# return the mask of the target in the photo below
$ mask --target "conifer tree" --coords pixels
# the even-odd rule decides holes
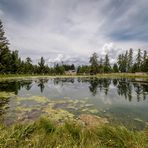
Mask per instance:
[[[118,73],[119,71],[118,66],[115,62],[113,66],[113,71],[114,73]]]
[[[6,37],[5,38],[5,33],[2,22],[0,19],[0,73],[10,73],[11,71],[11,62],[10,64],[11,60],[11,53],[8,46],[9,44],[9,43]]]
[[[111,71],[110,61],[109,60],[108,54],[105,55],[104,66],[104,72],[108,73],[109,72]]]
[[[128,72],[131,72],[132,71],[133,61],[133,49],[131,47],[128,54],[128,57],[127,66]]]
[[[98,72],[98,57],[97,53],[93,53],[93,55],[91,56],[89,61],[91,65],[91,74],[97,74]]]
[[[140,72],[141,71],[142,57],[141,49],[138,49],[137,57],[136,57],[137,71]]]

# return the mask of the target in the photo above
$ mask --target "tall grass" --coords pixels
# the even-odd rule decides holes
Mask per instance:
[[[51,121],[46,118],[42,118],[37,121],[31,123],[17,124],[7,127],[3,125],[0,126],[0,147],[5,148],[13,148],[18,147],[23,148],[23,147],[27,148],[31,147],[32,148],[46,148],[50,147],[55,148],[53,147],[62,148],[68,147],[92,148],[101,147],[105,148],[109,147],[112,148],[116,147],[123,148],[144,148],[148,147],[148,130],[142,131],[130,131],[124,127],[117,127],[106,125],[101,126],[97,127],[87,127],[71,121],[63,123],[64,124],[58,124]]]

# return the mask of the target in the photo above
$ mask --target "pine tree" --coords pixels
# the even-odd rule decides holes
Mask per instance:
[[[103,59],[101,58],[100,57],[99,64],[99,73],[103,73],[104,71]]]
[[[120,54],[118,57],[118,61],[117,61],[120,73],[121,72],[126,72],[126,66],[127,68],[126,62],[127,62],[124,54]]]
[[[27,72],[24,72],[30,74],[33,73],[34,70],[33,69],[32,61],[30,57],[27,57],[25,63],[25,71]]]
[[[146,58],[144,64],[144,72],[148,72],[148,58]]]
[[[138,49],[137,57],[136,57],[137,71],[140,72],[141,71],[142,57],[141,49]]]
[[[14,51],[12,51],[11,58],[11,73],[17,73],[19,68],[21,65],[21,61],[18,55],[18,51],[16,50]]]
[[[147,57],[147,51],[145,49],[144,52],[143,61],[145,61]]]
[[[130,48],[128,56],[127,67],[128,70],[126,71],[131,72],[132,71],[133,61],[133,50],[134,49]]]
[[[0,19],[0,46],[1,50],[7,48],[8,48],[9,43],[6,37],[5,38],[5,33],[2,22]]]
[[[92,53],[94,54],[90,57],[90,61],[89,61],[91,64],[91,74],[97,74],[98,72],[98,58],[97,53]]]
[[[41,57],[40,62],[38,62],[39,67],[39,71],[37,72],[44,74],[45,72],[45,61],[43,57]]]
[[[125,67],[125,71],[123,72],[127,72],[128,70],[128,51],[126,51],[126,52],[123,59],[123,63]]]
[[[0,73],[10,73],[11,71],[11,62],[10,64],[11,60],[11,53],[8,46],[9,44],[9,43],[6,37],[5,38],[5,33],[3,27],[2,21],[0,19]]]
[[[110,61],[109,60],[108,54],[105,55],[104,66],[104,72],[108,73],[109,72],[111,71]]]
[[[145,50],[144,52],[142,66],[142,71],[144,72],[148,72],[148,60],[147,51]]]
[[[113,66],[113,71],[114,73],[118,73],[119,72],[118,65],[115,63]]]

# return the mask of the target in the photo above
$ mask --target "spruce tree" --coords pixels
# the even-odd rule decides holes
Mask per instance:
[[[125,72],[129,71],[128,70],[128,52],[127,50],[124,56],[123,62],[125,69],[124,73]]]
[[[5,33],[2,22],[0,19],[0,46],[1,50],[7,48],[9,44],[9,43],[6,37],[5,38]]]
[[[144,52],[142,66],[142,71],[144,72],[148,72],[148,57],[146,49]]]
[[[18,73],[18,70],[21,65],[21,61],[18,55],[18,51],[16,50],[14,51],[12,51],[11,58],[11,73],[16,74],[14,73]]]
[[[141,49],[138,49],[138,51],[136,59],[137,68],[137,72],[140,72],[141,71],[142,57]]]
[[[45,61],[43,57],[41,57],[40,62],[38,62],[39,67],[39,71],[37,72],[44,74],[45,72]]]
[[[9,44],[9,43],[6,37],[5,38],[5,33],[2,22],[0,19],[0,73],[10,73],[11,71],[11,53],[8,46]]]
[[[109,59],[108,54],[105,55],[104,66],[104,72],[106,73],[111,72],[111,68]]]
[[[128,72],[131,72],[132,71],[133,61],[133,49],[131,47],[128,54],[128,57],[127,66]]]
[[[122,72],[126,72],[127,68],[127,63],[126,58],[127,60],[126,55],[127,54],[123,55],[125,54],[120,54],[118,57],[117,64],[118,62],[119,71]]]
[[[144,62],[147,58],[147,52],[148,51],[144,50],[143,60]]]
[[[30,74],[33,73],[33,68],[32,61],[30,57],[27,57],[25,63],[25,69],[26,73]]]
[[[89,61],[91,65],[91,74],[97,74],[98,72],[98,65],[99,67],[98,62],[98,57],[97,53],[93,53],[93,55],[91,56]]]
[[[113,71],[114,73],[118,73],[119,72],[118,65],[115,63],[113,66]]]

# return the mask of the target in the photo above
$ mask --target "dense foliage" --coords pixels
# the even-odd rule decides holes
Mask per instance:
[[[54,67],[49,67],[46,63],[44,58],[42,57],[41,56],[40,60],[37,65],[33,64],[32,59],[29,57],[26,58],[26,60],[22,60],[19,56],[17,50],[13,51],[12,52],[9,48],[9,43],[5,35],[4,29],[1,20],[0,23],[0,74],[41,74],[60,75],[65,74],[65,71],[75,71],[76,69],[74,64],[70,65],[62,64],[64,63],[58,64],[58,63],[53,66]],[[124,73],[129,72],[127,73],[142,72],[148,72],[148,59],[147,50],[143,51],[139,48],[135,57],[131,48],[128,52],[127,50],[125,54],[120,54],[118,57],[117,62],[112,65],[111,66],[109,56],[107,53],[103,59],[102,56],[99,60],[98,57],[97,53],[93,53],[89,60],[90,64],[91,65],[86,65],[78,66],[77,69],[77,74],[90,74],[105,73],[109,73],[113,72],[116,73],[120,72]]]

